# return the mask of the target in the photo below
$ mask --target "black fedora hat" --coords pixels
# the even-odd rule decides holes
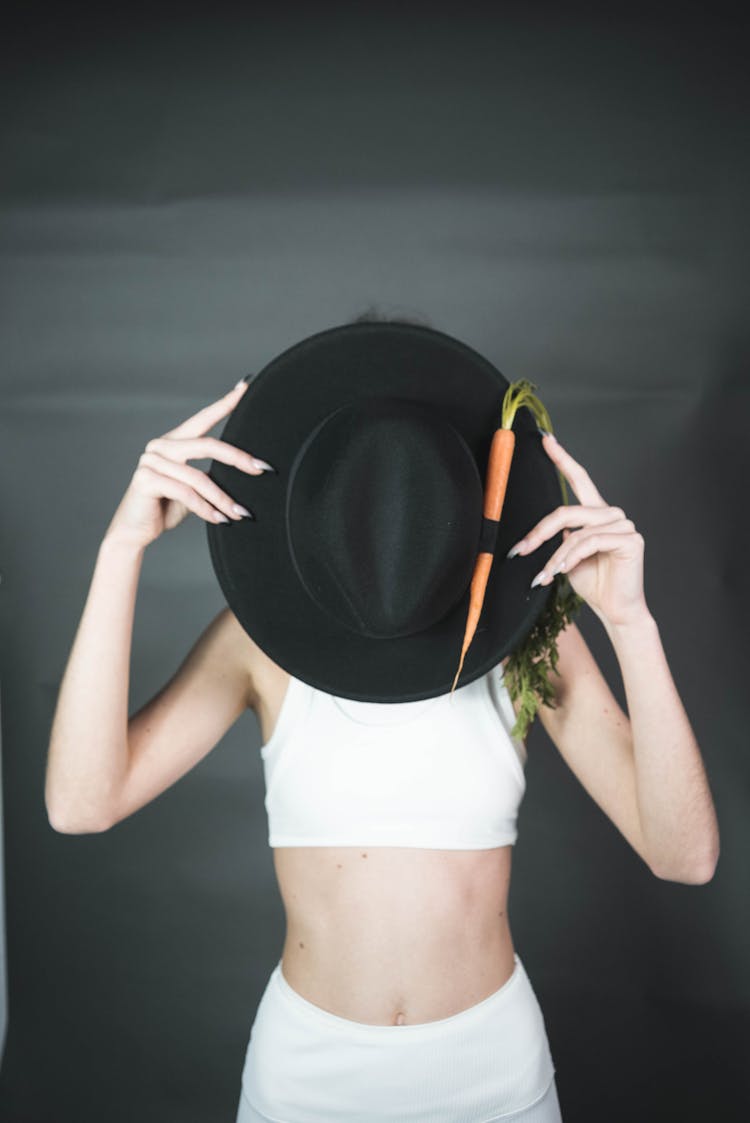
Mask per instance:
[[[316,333],[288,348],[257,373],[224,425],[221,439],[270,461],[276,471],[255,477],[213,460],[208,475],[239,502],[251,508],[256,518],[207,526],[210,557],[226,602],[255,643],[284,670],[320,690],[356,701],[394,703],[431,698],[450,691],[464,638],[471,581],[478,550],[488,548],[487,521],[483,515],[483,489],[490,449],[509,382],[491,362],[462,341],[431,327],[396,320],[350,323]],[[515,446],[480,621],[462,667],[458,689],[487,672],[524,642],[547,605],[555,584],[530,588],[532,576],[563,541],[560,533],[531,555],[505,559],[509,548],[564,499],[558,472],[544,451],[533,412],[522,406],[514,417]]]

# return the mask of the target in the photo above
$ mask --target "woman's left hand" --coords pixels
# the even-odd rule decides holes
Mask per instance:
[[[549,585],[556,572],[565,571],[573,590],[583,598],[602,621],[615,625],[631,622],[647,611],[643,583],[644,539],[621,508],[607,505],[584,468],[551,436],[543,436],[543,448],[574,491],[580,503],[562,505],[541,519],[521,541],[526,545],[518,550],[518,554],[528,554],[562,530],[564,542],[550,557],[532,584]]]

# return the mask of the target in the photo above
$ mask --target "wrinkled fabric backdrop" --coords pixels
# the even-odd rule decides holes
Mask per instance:
[[[565,1122],[747,1118],[749,1055],[747,653],[748,315],[746,26],[719,11],[637,16],[631,8],[584,9],[419,7],[384,3],[365,7],[169,10],[101,14],[103,9],[13,7],[4,24],[2,151],[2,545],[0,583],[7,1002],[0,1103],[4,1123],[209,1123],[234,1120],[242,1062],[256,1005],[283,944],[284,920],[267,842],[259,727],[249,711],[199,766],[141,811],[104,834],[60,835],[48,823],[42,791],[51,717],[102,536],[147,443],[306,335],[367,310],[423,317],[491,357],[507,377],[534,380],[563,444],[585,465],[608,502],[622,506],[645,537],[645,592],[710,774],[723,845],[714,881],[695,887],[656,880],[578,783],[537,723],[532,732],[510,903],[514,937],[545,1012]],[[193,516],[146,551],[137,601],[130,684],[130,713],[159,689],[224,602],[209,562],[204,523]],[[600,622],[585,607],[578,622],[621,705],[627,706],[616,660]],[[273,461],[273,434],[256,453]]]

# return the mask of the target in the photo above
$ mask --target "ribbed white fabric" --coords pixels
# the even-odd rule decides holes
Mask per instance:
[[[262,748],[270,846],[396,846],[448,849],[480,849],[515,844],[517,812],[525,791],[525,744],[509,735],[516,718],[500,664],[473,682],[436,698],[404,703],[370,703],[343,699],[312,687],[291,675],[272,737]]]
[[[516,953],[513,973],[499,989],[483,1000],[450,1017],[405,1025],[365,1024],[340,1017],[308,1001],[288,984],[278,963],[270,977],[258,1007],[246,1053],[242,1076],[242,1093],[236,1123],[258,1120],[285,1123],[480,1123],[518,1119],[540,1123],[556,1123],[560,1119],[556,1093],[544,1101],[555,1074],[542,1012],[521,960]]]

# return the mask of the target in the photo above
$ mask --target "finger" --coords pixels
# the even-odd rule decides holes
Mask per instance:
[[[643,545],[643,536],[635,530],[631,520],[623,520],[592,530],[588,528],[573,536],[575,540],[554,552],[545,564],[543,570],[537,575],[540,579],[537,584],[548,584],[554,577],[556,573],[563,572],[569,573],[583,560],[599,552],[612,552],[618,549],[623,549],[625,539],[630,538],[638,545]]]
[[[544,448],[570,484],[581,504],[588,506],[603,506],[607,504],[594,484],[587,470],[566,451],[558,441],[552,439],[548,436],[543,437]]]
[[[234,388],[220,398],[206,406],[171,430],[163,435],[171,437],[193,437],[202,435],[215,425],[218,421],[227,416],[235,407],[247,388],[247,383],[240,381]]]
[[[162,476],[179,480],[201,495],[215,508],[222,511],[229,517],[235,519],[246,517],[238,504],[230,497],[208,476],[200,470],[191,466],[177,463],[163,458],[155,453],[146,451],[140,456],[139,465],[145,465],[159,472]]]
[[[163,457],[178,462],[184,462],[188,459],[199,459],[212,458],[253,475],[261,475],[265,470],[260,462],[249,453],[217,438],[210,437],[180,438],[165,436],[149,440],[144,449],[149,452],[154,452]]]
[[[511,548],[510,554],[514,556],[514,552],[524,555],[532,553],[541,545],[559,532],[562,528],[581,527],[616,522],[625,518],[624,512],[621,508],[596,506],[570,505],[563,504],[542,518],[530,532],[516,544],[517,548]]]
[[[169,476],[163,475],[144,463],[136,469],[136,474],[140,476],[140,485],[145,495],[157,498],[163,497],[181,502],[184,506],[203,519],[212,523],[225,523],[227,518],[222,512],[216,509],[189,486]]]
[[[550,557],[544,567],[549,568],[550,564],[558,562],[563,559],[568,558],[577,547],[578,543],[587,539],[593,534],[611,533],[615,534],[632,533],[636,530],[632,520],[623,518],[614,521],[591,525],[569,532],[571,538],[565,541]]]

